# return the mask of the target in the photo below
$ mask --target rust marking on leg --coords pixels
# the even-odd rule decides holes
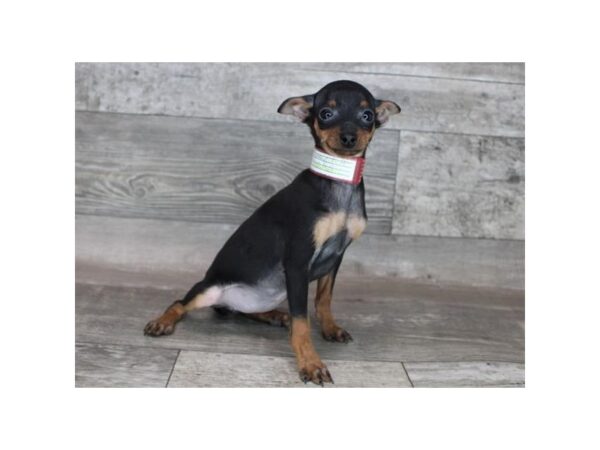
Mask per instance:
[[[315,300],[316,314],[322,328],[331,325],[335,325],[331,312],[330,305],[331,305],[332,293],[333,277],[331,273],[318,279],[316,295]]]
[[[184,304],[182,301],[176,301],[158,318],[149,322],[144,329],[144,335],[157,336],[172,334],[175,328],[175,324],[188,312],[197,309],[213,305],[217,303],[222,292],[221,288],[217,286],[213,286],[199,294],[190,301]]]
[[[315,300],[316,314],[320,324],[322,336],[329,341],[342,342],[347,343],[353,340],[350,334],[345,330],[337,325],[334,320],[331,310],[331,306],[333,285],[333,274],[330,273],[318,279],[316,295]]]
[[[315,350],[310,335],[310,328],[308,320],[302,317],[293,317],[291,324],[291,345],[295,354],[301,380],[305,382],[310,381],[321,385],[325,382],[333,382],[331,376]]]
[[[149,322],[144,329],[144,335],[155,336],[168,335],[173,333],[176,323],[182,319],[186,312],[184,307],[180,302],[175,302],[158,318]]]

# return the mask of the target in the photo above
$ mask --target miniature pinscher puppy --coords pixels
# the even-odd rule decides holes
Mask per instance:
[[[321,384],[334,381],[318,355],[311,340],[308,316],[308,290],[310,281],[317,280],[316,313],[323,337],[329,341],[346,343],[352,340],[350,334],[336,323],[331,312],[332,293],[337,273],[345,251],[352,241],[358,238],[366,227],[365,190],[362,174],[367,148],[376,130],[401,108],[392,101],[378,100],[363,86],[355,82],[343,80],[330,83],[315,94],[289,98],[282,103],[277,112],[295,116],[308,125],[316,143],[311,168],[303,171],[288,185],[265,202],[237,229],[220,250],[202,280],[195,284],[182,300],[177,300],[158,318],[149,322],[143,331],[147,336],[171,335],[177,322],[190,310],[212,306],[219,311],[232,310],[260,321],[290,327],[291,347],[295,354],[301,381]],[[290,314],[275,310],[287,298]]]

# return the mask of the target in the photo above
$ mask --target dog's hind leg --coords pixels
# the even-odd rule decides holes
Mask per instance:
[[[289,328],[290,322],[290,317],[288,313],[282,311],[274,310],[261,313],[244,313],[243,315],[254,320],[276,326],[284,327]]]
[[[168,335],[173,333],[176,323],[184,317],[186,313],[195,309],[211,306],[217,303],[222,292],[221,288],[217,286],[209,286],[204,280],[195,284],[182,300],[178,300],[169,306],[161,316],[156,319],[152,320],[144,327],[144,335],[155,336]]]

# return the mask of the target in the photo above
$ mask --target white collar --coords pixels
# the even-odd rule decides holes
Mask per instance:
[[[365,163],[365,158],[359,157],[353,157],[345,158],[329,155],[316,148],[314,151],[310,169],[313,173],[326,178],[356,185],[361,181]]]

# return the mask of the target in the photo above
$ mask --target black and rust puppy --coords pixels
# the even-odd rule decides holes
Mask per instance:
[[[317,280],[316,311],[323,337],[329,341],[346,342],[352,340],[351,335],[334,322],[331,311],[332,292],[337,272],[346,248],[361,235],[366,225],[365,194],[362,172],[366,150],[375,130],[401,109],[394,102],[375,99],[365,87],[352,81],[337,81],[327,85],[313,95],[289,98],[278,109],[278,113],[295,115],[309,126],[316,143],[311,167],[298,175],[292,183],[277,193],[256,210],[234,233],[219,252],[202,281],[193,286],[183,299],[175,302],[158,318],[149,322],[144,329],[145,335],[156,336],[171,334],[177,322],[189,311],[209,306],[233,310],[265,322],[290,326],[291,345],[296,357],[301,379],[320,384],[334,381],[316,352],[311,341],[307,310],[309,281]],[[287,298],[290,315],[274,309]]]

